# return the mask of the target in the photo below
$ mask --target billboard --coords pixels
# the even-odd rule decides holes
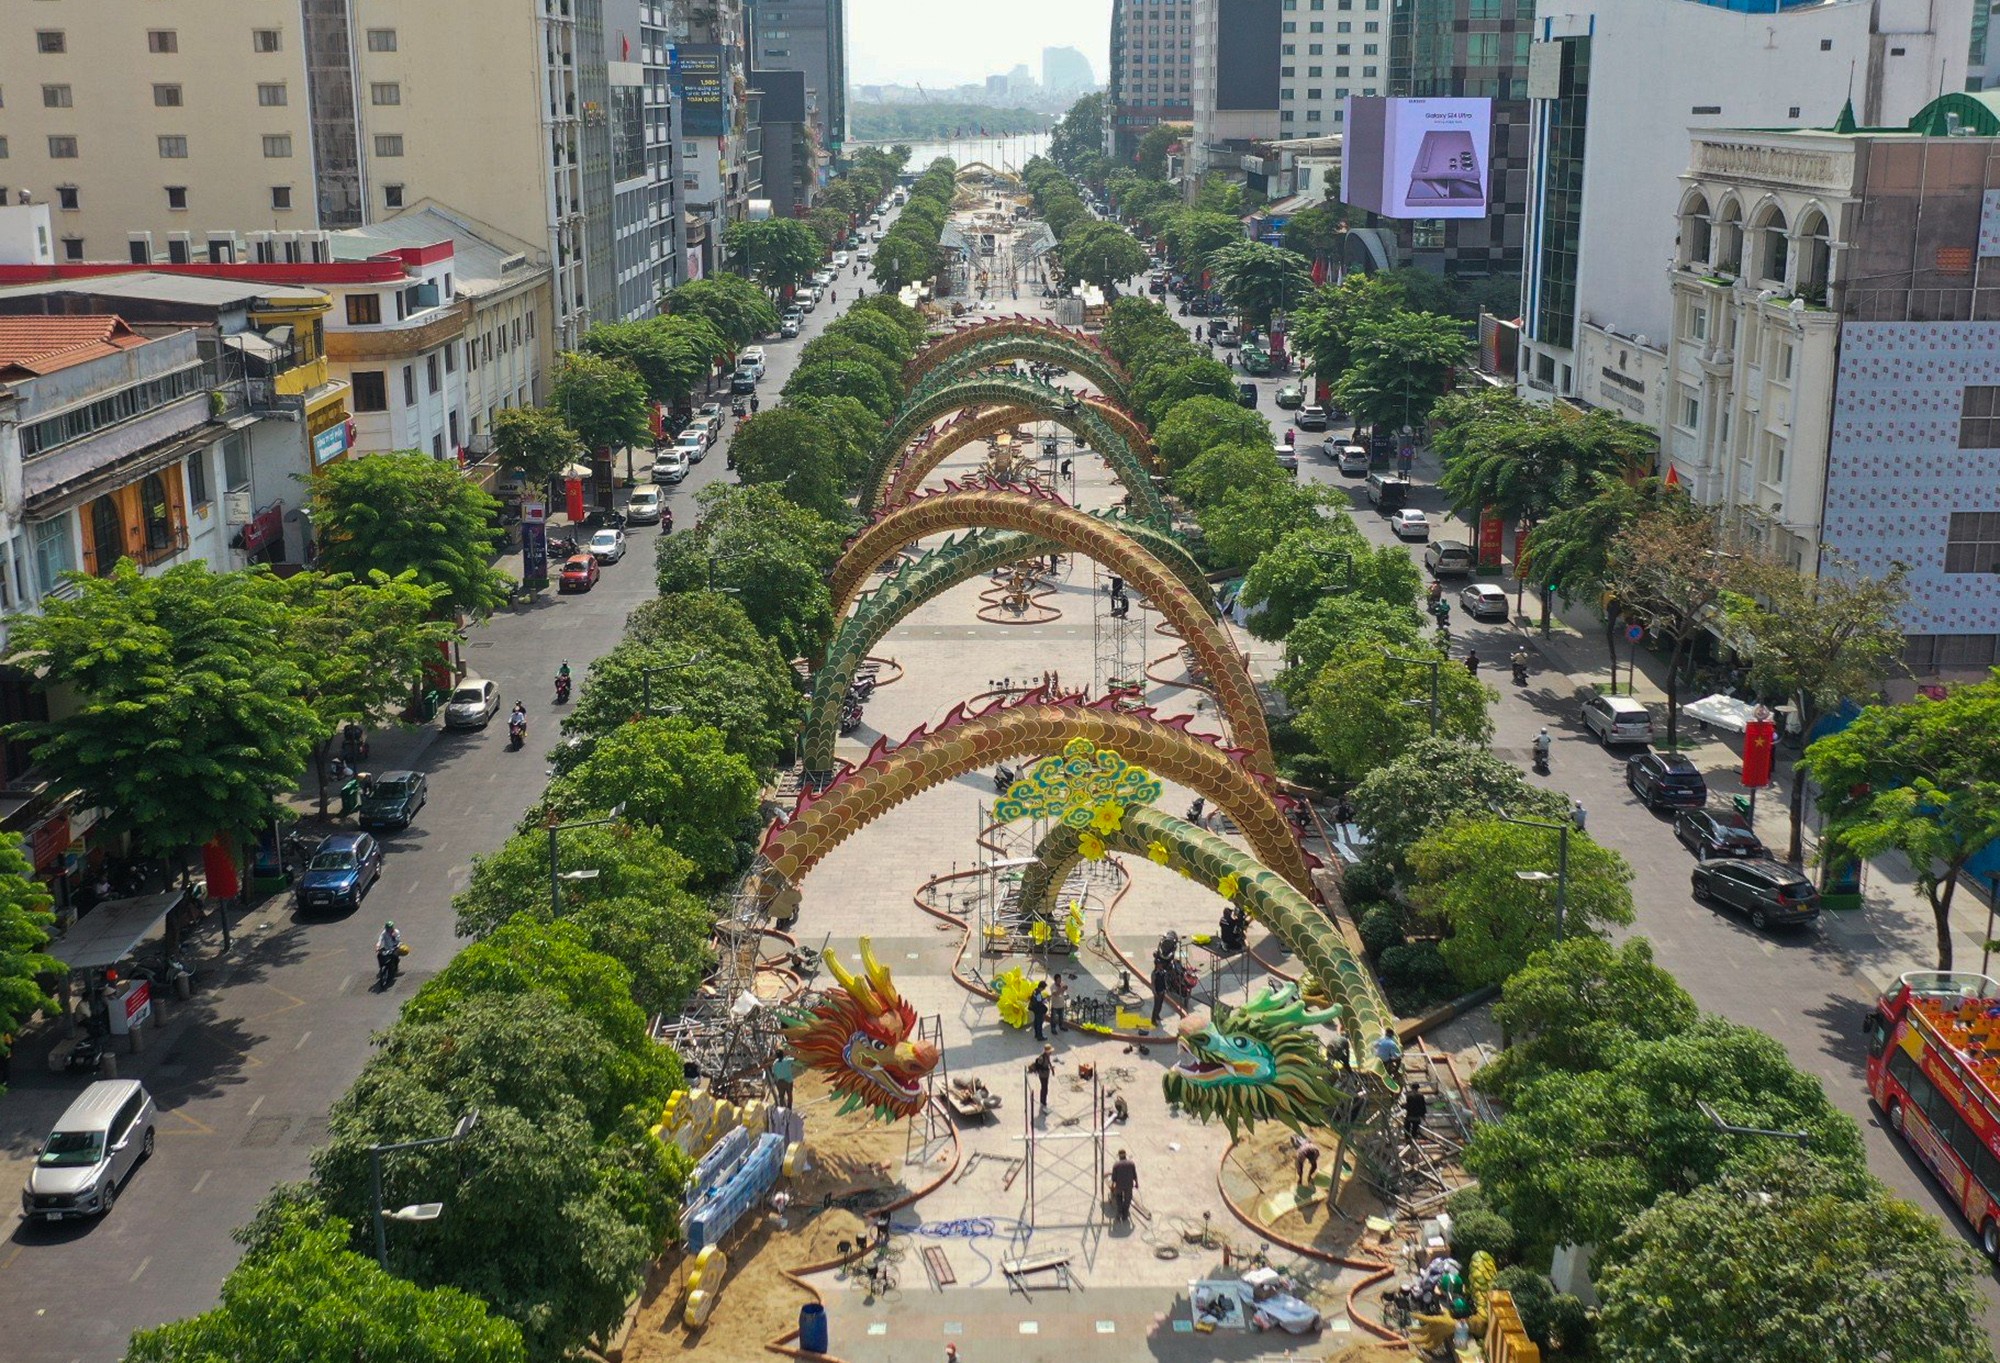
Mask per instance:
[[[1348,100],[1342,163],[1341,201],[1391,219],[1459,219],[1484,217],[1488,212],[1492,103],[1488,98],[1411,98],[1353,97]]]
[[[728,64],[723,46],[712,44],[683,44],[671,50],[671,62],[675,85],[682,103],[682,129],[685,134],[696,136],[720,136],[729,130],[729,114],[727,96]]]

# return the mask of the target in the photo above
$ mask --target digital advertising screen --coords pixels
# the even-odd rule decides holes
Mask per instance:
[[[1342,202],[1393,219],[1459,219],[1484,217],[1488,210],[1492,113],[1490,98],[1411,98],[1353,97],[1348,100],[1342,155]]]

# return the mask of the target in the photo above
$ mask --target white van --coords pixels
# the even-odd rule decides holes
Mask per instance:
[[[140,1160],[154,1152],[157,1109],[145,1087],[137,1080],[102,1080],[92,1083],[65,1111],[37,1155],[21,1197],[24,1217],[56,1220],[109,1213],[123,1184]]]

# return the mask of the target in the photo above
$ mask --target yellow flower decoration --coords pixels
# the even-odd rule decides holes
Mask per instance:
[[[1106,850],[1103,840],[1094,833],[1087,831],[1079,836],[1079,851],[1084,858],[1091,861],[1102,860]]]
[[[1147,853],[1149,859],[1155,863],[1163,866],[1169,863],[1171,854],[1165,844],[1157,839],[1148,844]]]
[[[1116,832],[1121,828],[1125,811],[1125,807],[1109,800],[1096,806],[1091,821],[1091,828],[1100,835],[1108,835]]]
[[[1031,925],[1030,931],[1031,941],[1038,946],[1045,946],[1052,938],[1052,929],[1048,922],[1038,919]]]
[[[1240,876],[1234,872],[1228,872],[1217,882],[1216,889],[1217,893],[1226,900],[1233,900],[1240,887]]]
[[[1080,946],[1084,935],[1084,918],[1081,900],[1072,900],[1069,906],[1064,925],[1064,934],[1067,941],[1073,946]]]

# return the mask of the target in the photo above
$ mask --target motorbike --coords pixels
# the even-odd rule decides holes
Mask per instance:
[[[1513,683],[1518,687],[1526,687],[1528,680],[1528,662],[1525,656],[1516,655],[1511,661]]]
[[[863,704],[870,699],[876,683],[873,678],[857,678],[851,686],[849,694],[850,700],[857,705]]]
[[[578,542],[575,538],[567,536],[551,536],[547,542],[547,552],[552,559],[566,559],[581,552]]]
[[[1538,738],[1532,745],[1532,761],[1533,769],[1536,774],[1546,776],[1550,771],[1550,744]]]
[[[571,675],[567,672],[557,673],[554,682],[554,700],[556,704],[564,704],[568,702],[571,693],[572,681]]]
[[[281,859],[288,870],[307,862],[318,846],[318,841],[294,829],[284,832],[281,844]]]
[[[508,729],[510,749],[519,750],[524,745],[527,723],[525,716],[517,714],[510,718]]]
[[[401,957],[408,952],[407,944],[400,944],[392,951],[378,951],[376,955],[378,970],[376,981],[377,992],[385,992],[393,986],[399,974]]]
[[[624,529],[628,521],[625,514],[615,509],[600,508],[589,512],[584,523],[594,528],[603,528]]]
[[[104,1053],[108,1031],[108,1022],[93,1017],[71,1047],[63,1063],[64,1072],[72,1074],[97,1072]]]
[[[862,712],[859,706],[844,705],[838,720],[838,732],[842,737],[851,735],[860,728],[862,721]]]

